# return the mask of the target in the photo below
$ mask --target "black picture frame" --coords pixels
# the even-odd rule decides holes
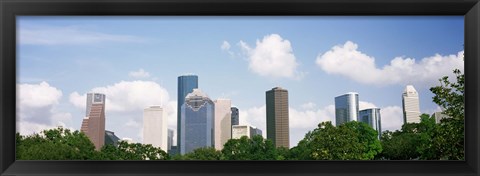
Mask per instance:
[[[1,87],[0,96],[0,171],[1,175],[138,175],[383,175],[457,175],[470,176],[479,175],[479,126],[479,78],[480,40],[479,36],[480,28],[480,5],[478,0],[0,0],[0,38],[1,42],[0,51],[0,83]],[[465,104],[466,113],[465,124],[465,161],[15,161],[15,154],[16,70],[16,15],[81,15],[96,16],[113,15],[117,16],[142,15],[178,15],[182,16],[199,15],[263,16],[268,15],[282,16],[323,15],[459,15],[465,16]]]

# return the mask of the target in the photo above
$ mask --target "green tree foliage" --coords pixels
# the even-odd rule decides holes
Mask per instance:
[[[226,160],[276,160],[277,158],[276,149],[271,140],[265,140],[261,135],[256,135],[251,138],[244,136],[239,139],[231,139],[224,144],[224,147],[221,152]]]
[[[307,133],[304,139],[301,140],[297,146],[291,149],[291,156],[296,156],[296,158],[291,158],[289,159],[308,160],[369,160],[374,159],[375,156],[382,151],[382,147],[377,137],[377,132],[372,128],[366,124],[361,122],[352,121],[343,124],[338,127],[333,126],[330,122],[323,122],[319,124],[317,128],[312,131]]]
[[[447,75],[439,80],[441,84],[440,86],[433,87],[429,90],[435,94],[433,101],[444,109],[443,113],[450,117],[442,120],[437,130],[434,135],[432,142],[431,150],[435,151],[436,155],[427,156],[429,157],[438,159],[457,160],[464,160],[464,111],[465,113],[464,104],[464,89],[465,78],[463,73],[460,70],[456,69],[453,71],[456,76],[456,82],[451,83]]]
[[[16,153],[19,160],[82,160],[97,159],[98,153],[94,149],[96,148],[84,134],[77,131],[72,132],[68,129],[58,128],[56,129],[44,130],[39,134],[35,134],[24,137],[17,133],[16,138],[17,149]]]
[[[222,153],[214,148],[212,147],[206,147],[204,148],[200,148],[196,149],[191,152],[184,155],[180,158],[178,159],[187,160],[219,160],[223,159]]]
[[[381,142],[383,149],[382,153],[376,157],[379,159],[404,160],[419,159],[423,159],[426,153],[432,151],[429,151],[434,133],[436,129],[435,119],[427,114],[421,114],[421,123],[408,123],[403,125],[401,129],[394,132],[388,131],[384,132],[381,138]]]
[[[101,158],[105,160],[165,160],[170,159],[166,152],[160,149],[161,148],[154,147],[150,144],[128,143],[124,141],[120,141],[117,147],[110,145],[104,145],[101,150]]]

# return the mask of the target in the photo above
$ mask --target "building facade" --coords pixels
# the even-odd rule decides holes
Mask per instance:
[[[447,115],[442,113],[443,112],[436,112],[432,114],[432,117],[433,115],[437,124],[441,122],[442,118],[443,119],[451,117]]]
[[[86,117],[83,119],[81,127],[81,132],[85,133],[86,135],[91,141],[95,145],[96,150],[100,150],[105,143],[105,102],[106,98],[105,94],[97,93],[87,93],[86,112]]]
[[[357,121],[358,119],[359,107],[359,98],[358,93],[354,92],[350,92],[343,95],[335,97],[335,112],[336,126],[338,126],[344,123],[351,121]]]
[[[181,121],[181,108],[184,103],[186,97],[189,92],[190,94],[193,90],[198,88],[198,76],[196,75],[183,75],[178,77],[177,88],[177,143],[178,149],[180,149],[180,145],[179,143],[181,135],[182,130],[180,125],[184,122]]]
[[[168,149],[167,152],[172,150],[173,142],[174,134],[174,130],[170,129],[168,129],[168,134],[167,149]]]
[[[207,147],[215,147],[215,137],[214,139],[215,131],[215,125],[214,121],[215,109],[213,101],[204,93],[198,89],[193,89],[193,92],[188,94],[183,105],[181,109],[181,128],[179,144],[180,144],[180,154],[188,153],[198,148]]]
[[[381,129],[381,119],[380,108],[368,108],[370,109],[366,109],[359,111],[359,117],[358,121],[361,122],[367,123],[370,126],[377,131],[378,135],[379,140],[380,139],[382,130]]]
[[[420,114],[421,116],[419,105],[419,96],[415,88],[411,85],[407,85],[402,94],[402,104],[403,110],[404,124],[409,123],[419,123],[420,121]]]
[[[276,147],[285,147],[290,148],[289,141],[289,116],[288,95],[288,91],[280,87],[276,87],[272,89],[267,91],[266,92],[266,105],[267,139],[271,139]]]
[[[231,100],[227,99],[218,99],[214,101],[215,111],[215,118],[214,116],[215,122],[215,149],[219,150],[223,150],[223,146],[230,138],[231,140],[231,134],[232,130],[231,126]]]
[[[109,144],[115,146],[115,147],[118,146],[118,142],[120,141],[120,138],[115,135],[114,132],[106,130],[105,131],[105,145]]]
[[[143,114],[143,144],[150,144],[155,147],[160,147],[164,151],[168,151],[168,139],[167,118],[162,107],[158,106],[150,106],[152,107],[145,108]]]
[[[256,135],[261,135],[262,131],[259,129],[258,128],[247,125],[233,125],[232,128],[232,139],[239,139],[243,136],[248,136],[246,137],[251,138]]]
[[[236,107],[231,107],[231,124],[234,125],[239,125],[239,109]]]

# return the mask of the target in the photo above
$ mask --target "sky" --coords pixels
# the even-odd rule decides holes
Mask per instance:
[[[463,71],[464,16],[350,16],[260,17],[202,17],[198,16],[168,17],[141,16],[131,17],[17,16],[17,131],[24,135],[35,133],[58,126],[78,130],[85,115],[86,93],[97,92],[106,94],[106,129],[114,132],[119,138],[129,138],[142,143],[143,109],[152,105],[161,105],[166,113],[169,128],[176,130],[177,76],[196,73],[199,79],[199,88],[212,99],[227,98],[240,110],[240,124],[254,126],[262,129],[265,138],[266,133],[265,92],[277,86],[287,89],[289,93],[290,147],[296,146],[308,131],[313,130],[321,122],[330,120],[334,124],[335,114],[334,97],[350,92],[359,93],[360,109],[375,107],[381,108],[382,130],[399,130],[403,122],[401,95],[406,85],[413,84],[419,95],[421,112],[431,114],[441,109],[432,100],[433,95],[428,89],[441,83],[437,80],[444,76],[453,76],[452,70],[457,68]]]

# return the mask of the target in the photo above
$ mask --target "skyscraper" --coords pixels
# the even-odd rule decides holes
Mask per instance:
[[[288,91],[280,87],[276,87],[266,92],[266,107],[267,129],[267,139],[271,139],[276,147],[285,147],[290,148],[289,141],[289,118],[288,95]]]
[[[86,112],[86,117],[82,120],[81,132],[85,133],[86,135],[91,141],[95,145],[96,150],[100,150],[103,145],[104,145],[105,141],[105,103],[106,97],[104,94],[96,93],[87,93]]]
[[[193,89],[193,92],[188,94],[185,99],[185,101],[181,108],[181,127],[179,144],[180,146],[180,153],[183,154],[188,153],[198,148],[207,147],[215,147],[215,142],[214,138],[215,130],[214,126],[215,126],[214,119],[215,109],[214,104],[208,96],[199,89]]]
[[[366,123],[378,132],[378,138],[382,137],[381,136],[381,121],[380,108],[368,108],[370,109],[366,109],[359,111],[359,121],[362,122]]]
[[[215,118],[214,116],[215,122],[215,147],[218,151],[219,150],[223,149],[223,145],[230,139],[231,139],[231,130],[232,132],[231,123],[231,100],[227,99],[218,99],[214,101],[215,109]]]
[[[143,143],[146,144],[150,144],[155,147],[160,147],[163,151],[168,151],[167,137],[168,137],[167,121],[167,117],[165,116],[163,108],[159,106],[150,106],[152,107],[145,108],[143,114]]]
[[[169,152],[172,148],[173,144],[174,130],[170,129],[168,129],[168,137],[167,146],[168,144],[167,148],[168,148],[167,152],[169,153]]]
[[[421,116],[419,105],[419,97],[417,92],[413,86],[411,85],[407,85],[402,95],[402,103],[404,120],[404,124],[409,123],[419,123],[420,121],[420,114]]]
[[[336,126],[338,126],[344,123],[351,121],[357,121],[359,110],[359,102],[358,93],[354,92],[350,92],[343,95],[335,97],[335,110]]]
[[[231,124],[234,125],[239,125],[239,109],[236,107],[231,107]]]
[[[198,76],[196,75],[183,75],[178,77],[177,94],[177,147],[180,151],[180,139],[182,130],[181,127],[182,122],[181,119],[181,107],[184,103],[186,97],[188,93],[191,93],[194,89],[198,88]]]

